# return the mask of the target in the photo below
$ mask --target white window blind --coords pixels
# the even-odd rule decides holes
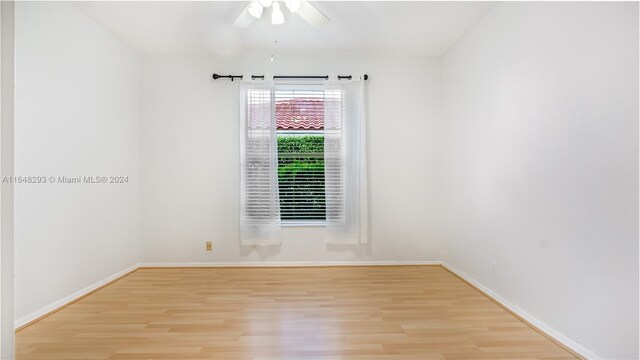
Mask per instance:
[[[324,98],[325,142],[324,155],[326,202],[326,212],[327,224],[340,226],[344,224],[345,220],[345,155],[346,155],[344,142],[345,138],[343,121],[345,101],[343,89],[325,89],[324,94]]]

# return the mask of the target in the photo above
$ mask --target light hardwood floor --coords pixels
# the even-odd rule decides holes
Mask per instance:
[[[477,291],[439,266],[395,266],[388,267],[252,268],[204,268],[140,269],[69,306],[19,331],[16,337],[17,359],[221,359],[384,359],[393,360],[416,359],[576,359],[573,355],[522,322]]]

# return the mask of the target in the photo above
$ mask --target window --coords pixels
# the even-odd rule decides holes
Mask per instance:
[[[274,90],[277,143],[278,177],[278,190],[281,221],[286,224],[305,224],[324,223],[326,215],[324,150],[324,90],[303,90]]]
[[[282,243],[281,225],[322,225],[325,229],[325,238],[328,243],[341,244],[366,244],[368,237],[368,217],[365,136],[364,85],[361,80],[336,83],[328,83],[320,85],[248,83],[240,85],[240,241],[242,245],[274,245]]]

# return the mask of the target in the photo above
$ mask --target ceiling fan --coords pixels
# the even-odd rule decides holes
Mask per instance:
[[[271,7],[271,21],[273,25],[284,24],[284,16],[281,10],[279,1],[273,0],[252,0],[234,22],[233,25],[237,27],[246,28],[250,26],[255,19],[261,18],[265,9]],[[311,25],[315,27],[320,27],[327,24],[331,21],[323,14],[306,0],[283,0],[288,10],[292,13],[296,13]]]

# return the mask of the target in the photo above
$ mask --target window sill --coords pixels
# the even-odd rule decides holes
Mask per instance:
[[[326,226],[326,222],[324,221],[282,221],[281,224],[282,227],[320,227],[324,228]]]

